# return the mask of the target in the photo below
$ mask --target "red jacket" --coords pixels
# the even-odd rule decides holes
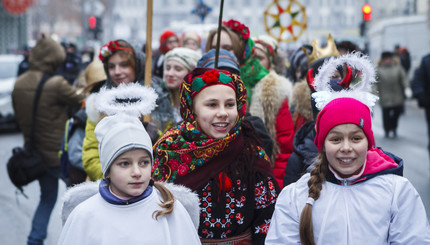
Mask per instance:
[[[288,100],[284,100],[276,118],[276,140],[278,145],[279,151],[276,155],[273,171],[276,179],[281,189],[283,185],[283,178],[285,174],[285,170],[288,159],[293,151],[293,141],[295,132],[291,114],[289,108]]]

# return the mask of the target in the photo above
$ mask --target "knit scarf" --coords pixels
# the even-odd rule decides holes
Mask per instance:
[[[257,58],[253,57],[249,59],[248,59],[245,64],[241,68],[240,66],[241,77],[247,89],[247,95],[249,103],[250,104],[251,103],[252,95],[252,90],[259,81],[266,76],[269,72],[260,62]]]

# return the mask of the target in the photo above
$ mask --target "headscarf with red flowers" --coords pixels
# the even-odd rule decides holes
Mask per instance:
[[[155,160],[153,167],[153,176],[154,180],[171,182],[184,185],[194,190],[202,187],[212,178],[219,177],[224,171],[228,176],[232,176],[227,169],[232,168],[238,169],[234,163],[244,165],[248,164],[249,166],[244,168],[256,169],[266,174],[273,175],[270,166],[270,161],[263,148],[258,145],[247,145],[253,140],[247,140],[248,134],[243,132],[245,127],[248,131],[248,123],[244,123],[244,118],[246,111],[246,89],[240,77],[225,71],[207,68],[196,68],[185,76],[180,90],[181,108],[180,106],[181,115],[184,120],[181,124],[169,130],[154,144]],[[201,131],[196,122],[196,117],[193,108],[193,100],[194,96],[205,88],[212,85],[225,85],[230,87],[236,92],[236,96],[238,115],[235,125],[226,137],[219,139],[215,139],[207,135]],[[244,154],[256,154],[252,158],[257,159],[253,165],[248,162],[240,160],[240,156]],[[240,174],[248,177],[250,173],[242,173]],[[222,186],[223,182],[218,184]]]

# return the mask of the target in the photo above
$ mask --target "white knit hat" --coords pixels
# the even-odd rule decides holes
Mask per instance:
[[[189,71],[193,70],[196,66],[198,61],[202,55],[197,51],[188,48],[182,47],[178,47],[173,49],[166,53],[164,60],[164,66],[165,66],[168,60],[174,60],[185,66]]]
[[[106,117],[101,120],[97,125],[94,132],[96,137],[99,142],[99,156],[101,164],[101,169],[105,178],[108,169],[114,160],[123,153],[135,149],[143,149],[147,151],[151,158],[151,163],[153,163],[153,159],[152,142],[142,123],[138,118],[123,114],[117,114],[115,115]]]

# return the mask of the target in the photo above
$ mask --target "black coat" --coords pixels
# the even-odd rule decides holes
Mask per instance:
[[[318,154],[318,150],[314,143],[315,133],[315,121],[312,120],[307,122],[296,132],[293,143],[293,152],[288,160],[287,165],[285,171],[284,181],[283,183],[284,187],[288,185],[297,181],[304,173],[309,172],[312,168]]]
[[[421,65],[415,70],[414,75],[414,76],[411,83],[411,87],[413,94],[413,95],[418,101],[419,106],[422,107],[429,107],[430,105],[430,54],[429,54],[425,56],[424,56],[421,61]]]

